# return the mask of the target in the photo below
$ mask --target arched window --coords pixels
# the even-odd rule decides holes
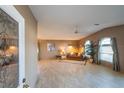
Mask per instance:
[[[104,38],[100,41],[99,45],[100,43],[99,53],[101,62],[102,61],[104,61],[112,63],[113,61],[113,51],[111,42],[111,38]]]

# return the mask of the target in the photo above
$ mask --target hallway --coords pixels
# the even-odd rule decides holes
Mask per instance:
[[[44,60],[39,62],[39,68],[40,72],[39,74],[39,78],[37,82],[36,87],[41,88],[41,87],[44,88],[98,88],[96,87],[103,88],[107,88],[124,87],[124,74],[122,73],[112,71],[111,69],[100,65],[98,65],[87,63],[87,65],[86,66],[82,65],[80,61],[76,62],[78,61],[62,60],[64,61],[52,60]]]

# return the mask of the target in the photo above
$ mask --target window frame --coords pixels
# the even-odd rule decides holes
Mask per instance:
[[[99,43],[99,59],[102,61],[105,61],[109,63],[112,63],[112,61],[109,61],[101,59],[101,55],[103,54],[110,55],[113,57],[114,51],[112,50],[112,52],[104,52],[102,51],[101,53],[100,49],[101,51],[101,47],[105,47],[110,46],[112,49],[111,39],[111,37],[105,37],[101,39]],[[106,39],[109,38],[110,40],[110,44],[101,44],[102,42],[102,40]]]

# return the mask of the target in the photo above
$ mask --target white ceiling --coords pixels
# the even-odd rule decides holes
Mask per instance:
[[[124,24],[124,6],[96,6],[76,5],[63,5],[61,6],[57,5],[51,6],[53,5],[31,5],[29,6],[33,14],[37,20],[38,22],[38,38],[41,39],[45,39],[70,40],[76,40],[82,38],[102,29],[106,27],[114,26]],[[78,32],[80,33],[75,34],[75,26],[78,25]],[[93,24],[101,24],[97,26]]]

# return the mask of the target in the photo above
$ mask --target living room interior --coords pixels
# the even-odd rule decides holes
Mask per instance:
[[[124,26],[122,20],[122,16],[121,12],[122,6],[30,6],[31,9],[35,16],[38,21],[39,19],[38,28],[38,58],[40,62],[41,68],[43,74],[49,73],[50,68],[54,70],[53,71],[51,70],[51,75],[55,75],[55,77],[53,78],[59,79],[58,82],[65,83],[65,85],[57,84],[53,84],[54,80],[47,78],[47,84],[48,82],[52,85],[47,85],[44,83],[39,81],[44,87],[85,87],[82,82],[82,84],[73,85],[67,84],[68,85],[60,79],[65,80],[66,74],[63,78],[59,73],[68,72],[69,67],[71,71],[71,67],[72,63],[74,65],[79,65],[86,66],[90,64],[94,65],[102,66],[106,68],[108,68],[115,72],[123,73],[124,70],[123,65],[124,65],[123,60],[123,44],[124,46],[123,39],[123,33]],[[117,83],[115,79],[116,84],[114,85],[108,84],[108,83],[102,86],[102,85],[98,83],[98,86],[95,84],[92,86],[92,84],[88,86],[87,87],[119,87],[118,85],[123,86],[121,83]],[[58,64],[62,65],[67,64],[67,69],[65,65],[65,68],[67,71],[63,70],[63,66],[59,68],[55,66]],[[73,81],[67,82],[70,83],[79,83],[83,80],[78,79],[77,82]],[[48,72],[44,73],[44,69],[48,71]],[[41,81],[45,81],[46,80],[41,78]],[[79,79],[78,74],[74,74],[78,77]],[[57,70],[61,68],[62,71]],[[57,74],[61,76],[61,79],[59,77]],[[77,71],[76,73],[78,73],[79,67]],[[53,73],[57,72],[58,71],[59,72],[55,74]],[[112,83],[109,81],[104,81],[107,82]],[[90,55],[90,57],[86,57],[89,55]],[[75,79],[70,78],[70,79],[75,80]],[[84,55],[87,55],[85,58]],[[73,68],[77,68],[75,67],[72,66]],[[41,19],[41,15],[43,19]],[[92,74],[95,72],[91,72]],[[105,72],[104,75],[106,75]],[[40,11],[35,11],[38,10]]]
[[[23,78],[19,81],[24,81],[23,87],[48,88],[115,88],[124,87],[124,56],[123,58],[124,52],[124,44],[123,39],[124,31],[124,6],[96,5],[95,6],[91,5],[44,5],[13,5],[14,9],[18,11],[18,12],[24,19],[24,27],[25,34],[23,39],[20,40],[25,40],[25,45],[23,41],[25,49],[21,49],[25,51],[24,65],[25,63],[24,74]],[[18,87],[18,77],[16,77],[15,85],[11,85],[12,81],[4,85],[5,81],[0,81],[0,87]],[[4,21],[11,20],[13,24],[12,17],[6,18],[9,14],[3,13],[7,11],[7,10],[3,8],[5,6],[1,6],[1,16],[5,16],[5,20],[0,19]],[[4,64],[5,60],[0,60],[0,68],[5,72],[4,68],[10,66],[10,61],[8,64]],[[0,46],[0,51],[4,51],[5,55],[8,55],[5,51],[9,49],[1,48]],[[17,60],[19,56],[20,59],[20,56],[17,52],[16,56],[16,63],[21,62]],[[17,41],[12,45],[19,49],[17,45],[19,41]],[[15,34],[16,38],[21,39],[17,36],[18,31],[16,27]],[[15,54],[15,50],[11,50],[13,53],[11,55]],[[0,28],[2,28],[2,25],[6,22],[1,23]],[[0,80],[2,80],[2,74],[0,74]],[[17,71],[16,74],[17,76],[20,75]],[[2,40],[9,37],[3,38],[1,34]],[[9,34],[8,32],[9,25],[6,33]],[[4,47],[9,45],[5,43]],[[13,75],[10,70],[9,74]],[[16,49],[13,47],[10,49]],[[22,64],[16,64],[20,66]]]

